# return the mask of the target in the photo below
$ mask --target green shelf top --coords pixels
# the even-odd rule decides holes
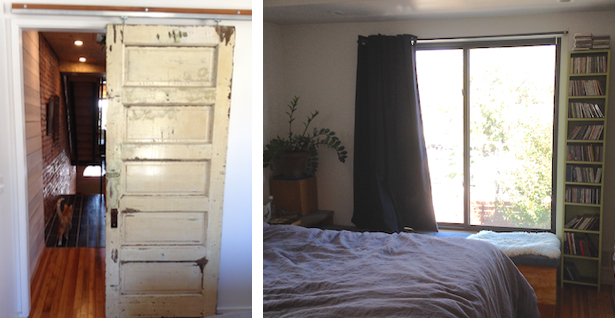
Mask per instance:
[[[600,234],[600,231],[590,230],[584,230],[576,229],[564,228],[564,231],[567,232],[583,233],[588,234]]]
[[[604,140],[583,140],[571,139],[573,140],[567,139],[567,143],[604,143]]]
[[[571,258],[587,260],[595,261],[599,261],[601,259],[598,257],[590,257],[586,256],[578,255],[562,254],[563,257],[567,258]]]
[[[565,164],[569,164],[584,165],[603,165],[603,161],[565,161]]]

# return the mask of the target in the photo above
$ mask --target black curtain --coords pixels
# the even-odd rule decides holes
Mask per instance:
[[[356,94],[354,154],[354,210],[352,221],[358,228],[389,232],[398,232],[407,227],[420,231],[437,231],[433,207],[428,163],[423,131],[416,75],[416,37],[411,35],[386,36],[374,35],[367,37],[359,36]]]

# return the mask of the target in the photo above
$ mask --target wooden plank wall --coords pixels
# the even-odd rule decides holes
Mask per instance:
[[[42,33],[39,33],[39,58],[40,90],[41,120],[43,171],[43,187],[44,219],[46,224],[52,219],[57,201],[61,195],[76,194],[76,168],[71,165],[67,119],[67,109],[63,92],[62,78],[59,69],[60,62],[55,52]],[[54,112],[49,114],[46,106],[54,96],[59,97]],[[53,123],[54,128],[52,132],[47,132],[47,123]]]
[[[39,51],[39,35],[37,31],[24,31],[22,35],[23,40],[24,86],[25,115],[26,123],[26,140],[28,183],[29,217],[29,276],[31,277],[44,247],[44,216],[42,171],[43,167],[42,152],[41,119],[40,90]]]

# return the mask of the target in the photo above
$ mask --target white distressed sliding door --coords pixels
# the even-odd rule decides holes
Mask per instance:
[[[224,181],[228,131],[234,37],[234,27],[109,25],[107,29],[107,91],[109,100],[107,137],[106,297],[106,317],[201,317],[215,314],[219,265]]]

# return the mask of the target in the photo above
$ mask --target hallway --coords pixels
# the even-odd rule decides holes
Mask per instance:
[[[47,317],[74,317],[105,318],[105,248],[45,248],[39,261],[38,266],[31,280],[31,305],[30,318]]]
[[[65,199],[65,204],[73,204],[73,209],[72,226],[69,233],[68,243],[64,238],[61,246],[58,246],[58,219],[55,211],[45,230],[45,247],[105,247],[105,205],[104,196],[99,193],[94,195],[71,195],[63,196]]]

